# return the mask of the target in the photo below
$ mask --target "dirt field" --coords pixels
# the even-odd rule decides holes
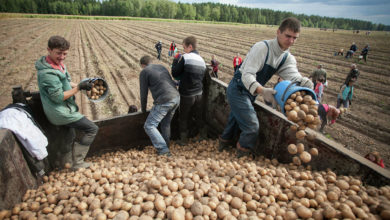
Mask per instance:
[[[190,35],[197,36],[199,43],[199,52],[208,64],[213,53],[220,63],[220,78],[227,83],[233,75],[232,58],[238,52],[244,58],[250,47],[258,41],[274,38],[277,27],[200,24],[136,21],[101,21],[38,19],[1,19],[0,24],[0,94],[0,107],[2,108],[12,101],[11,96],[12,86],[21,85],[28,90],[37,91],[36,71],[33,63],[40,57],[47,54],[46,48],[48,38],[53,35],[62,35],[71,42],[70,52],[65,63],[75,83],[86,77],[104,77],[110,86],[111,94],[105,101],[96,104],[88,101],[84,94],[77,94],[77,101],[83,114],[92,120],[126,114],[129,105],[135,104],[140,108],[138,75],[141,70],[138,61],[140,57],[147,54],[155,56],[154,44],[161,39],[163,43],[162,61],[157,61],[169,68],[172,61],[168,56],[169,43],[173,40],[179,44],[179,51],[183,51],[181,44],[183,38]],[[352,62],[357,62],[356,58],[347,60],[343,57],[333,55],[340,47],[347,51],[352,42],[356,42],[359,52],[367,42],[371,47],[367,63],[357,63],[361,74],[355,86],[354,98],[349,113],[341,117],[333,127],[326,127],[326,136],[340,142],[348,148],[364,156],[368,152],[375,149],[381,153],[388,169],[390,165],[390,85],[390,35],[382,32],[372,32],[368,37],[363,32],[354,35],[351,31],[321,31],[317,29],[303,29],[297,42],[291,50],[297,61],[299,70],[303,75],[308,76],[320,62],[324,64],[328,74],[329,85],[325,92],[324,103],[335,105],[339,88],[349,71],[349,67]],[[266,86],[273,86],[276,80],[274,77]],[[151,107],[152,99],[150,95],[148,106]]]

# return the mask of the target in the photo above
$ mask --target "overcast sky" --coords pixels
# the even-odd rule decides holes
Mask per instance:
[[[236,5],[245,7],[256,8],[264,8],[268,9],[292,12],[298,14],[315,15],[340,18],[348,18],[369,21],[376,23],[381,23],[386,25],[390,25],[390,0],[331,0],[327,1],[315,0],[293,0],[291,1],[279,0],[209,0],[180,0],[183,3],[192,3],[211,2]],[[173,1],[178,2],[179,0],[175,0]]]

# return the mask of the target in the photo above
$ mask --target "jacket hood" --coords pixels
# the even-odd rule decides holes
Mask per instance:
[[[41,58],[36,61],[35,66],[35,67],[38,71],[46,69],[53,69],[51,65],[50,64],[46,62],[46,56],[42,56]]]

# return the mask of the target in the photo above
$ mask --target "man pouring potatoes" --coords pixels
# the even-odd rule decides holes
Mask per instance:
[[[300,85],[312,89],[313,85],[312,81],[306,77],[302,77],[297,68],[295,57],[289,53],[289,49],[295,42],[299,36],[300,30],[300,21],[295,18],[290,17],[283,20],[277,31],[277,35],[275,39],[261,41],[252,46],[240,68],[235,73],[227,89],[227,98],[231,112],[230,112],[227,125],[220,138],[220,144],[219,151],[223,150],[231,145],[236,131],[242,130],[237,143],[237,158],[251,154],[256,146],[259,129],[259,124],[253,104],[258,94],[261,94],[266,102],[272,103],[276,107],[276,102],[274,98],[275,89],[263,87],[275,73],[285,80],[289,80],[293,82],[300,82]]]
[[[59,126],[63,126],[69,129],[71,134],[66,141],[67,144],[62,149],[58,149],[62,155],[60,166],[64,167],[66,163],[70,164],[73,169],[86,168],[91,165],[83,161],[89,150],[90,145],[93,141],[98,131],[98,127],[78,111],[78,107],[73,96],[81,90],[91,90],[93,84],[89,81],[83,81],[78,84],[71,82],[71,77],[66,67],[63,63],[68,53],[71,44],[67,40],[60,36],[51,36],[48,42],[48,55],[42,57],[36,61],[35,66],[37,70],[38,85],[44,112],[49,121],[53,124]],[[75,129],[84,133],[77,142],[75,141]],[[72,153],[72,145],[74,143]]]

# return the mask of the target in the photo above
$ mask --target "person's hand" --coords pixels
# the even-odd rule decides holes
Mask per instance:
[[[272,107],[276,109],[277,103],[274,97],[274,94],[276,94],[276,90],[275,90],[271,88],[263,88],[262,94],[264,101],[269,102],[267,103],[272,103]]]
[[[310,79],[306,77],[302,77],[301,81],[300,82],[300,86],[310,88],[308,89],[313,89],[313,83]]]
[[[90,80],[84,80],[86,81],[81,81],[78,85],[78,89],[81,90],[87,90],[87,91],[91,90],[93,86],[92,82],[88,81]]]

